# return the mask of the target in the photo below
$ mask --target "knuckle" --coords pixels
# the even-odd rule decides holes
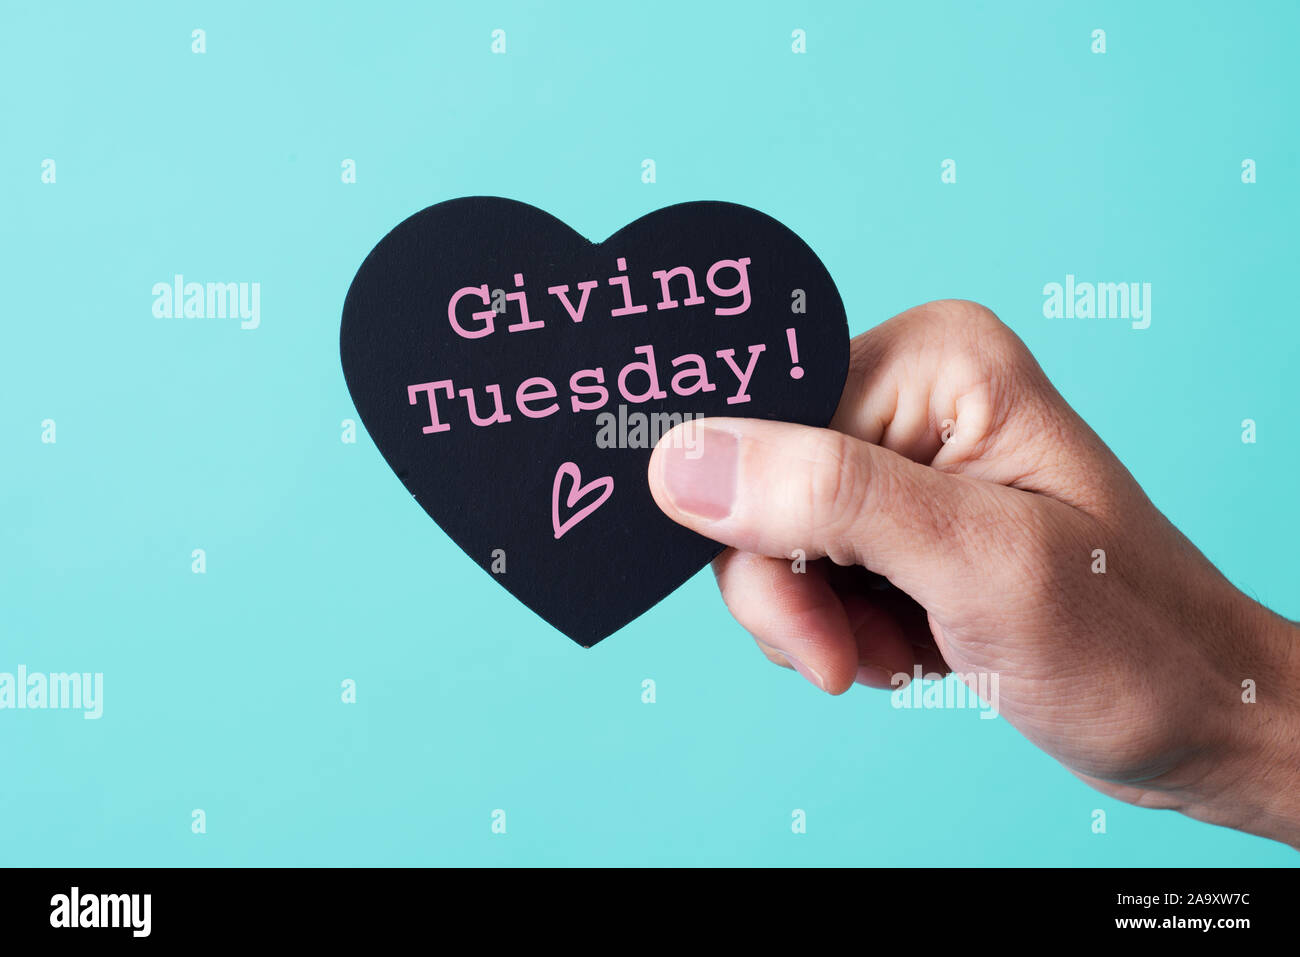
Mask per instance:
[[[1014,357],[1027,350],[1019,336],[990,309],[976,302],[965,300],[943,300],[929,305],[933,307],[930,318],[943,334],[959,341],[977,346],[980,352],[992,352],[1009,357]]]
[[[1011,333],[1010,329],[988,308],[971,300],[942,300],[934,304],[942,322],[951,328],[960,329],[975,335],[999,337]]]
[[[836,539],[851,529],[864,504],[867,491],[866,470],[853,440],[841,433],[827,430],[819,434],[810,458],[813,463],[807,487],[807,517],[810,530],[814,535]]]
[[[907,311],[904,315],[910,319],[943,332],[958,332],[963,331],[992,332],[1005,327],[990,309],[974,301],[958,299],[943,299],[925,303]]]

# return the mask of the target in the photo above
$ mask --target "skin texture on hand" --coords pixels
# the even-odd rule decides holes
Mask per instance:
[[[940,301],[912,309],[854,339],[846,389],[829,429],[731,417],[702,420],[688,442],[668,432],[651,457],[648,480],[656,501],[670,518],[731,547],[713,563],[724,601],[766,656],[835,695],[857,685],[890,689],[893,674],[923,672],[997,675],[1001,716],[1093,787],[1135,805],[1178,810],[1193,817],[1300,845],[1300,630],[1242,594],[1156,509],[1124,466],[1058,394],[1021,341],[987,309],[968,301]],[[1256,704],[1242,701],[1246,680],[1255,683]],[[804,574],[791,561],[800,550],[809,559]],[[1105,572],[1097,573],[1097,550],[1104,551]]]

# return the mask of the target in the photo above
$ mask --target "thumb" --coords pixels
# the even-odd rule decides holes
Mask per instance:
[[[790,559],[798,549],[809,559],[827,556],[839,565],[860,564],[884,576],[932,611],[947,603],[942,593],[972,574],[959,533],[964,528],[988,526],[995,486],[962,476],[944,473],[840,432],[766,420],[714,418],[682,424],[665,434],[653,452],[647,475],[656,504],[673,520],[705,536],[748,553]]]

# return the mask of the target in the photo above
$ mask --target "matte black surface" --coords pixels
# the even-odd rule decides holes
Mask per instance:
[[[781,223],[748,207],[716,202],[691,202],[660,209],[626,226],[602,243],[592,244],[543,210],[502,198],[472,197],[436,204],[403,221],[377,245],[357,271],[344,305],[340,342],[344,375],[361,420],[388,463],[422,508],[489,574],[495,548],[505,551],[506,572],[492,577],[547,621],[581,645],[592,646],[654,605],[711,560],[722,547],[668,520],[652,501],[645,474],[651,448],[598,449],[599,414],[675,412],[777,419],[824,427],[829,422],[842,392],[848,361],[847,322],[835,284],[813,251]],[[492,334],[468,339],[455,333],[447,316],[449,299],[463,286],[527,292],[530,318],[546,328],[509,333],[507,327],[521,320],[516,302],[496,318]],[[551,499],[558,468],[567,461],[579,466],[583,484],[608,475],[615,483],[608,501],[556,539]],[[451,430],[425,435],[430,416],[425,395],[410,405],[408,385],[450,379],[457,390],[472,387],[481,417],[495,409],[486,385],[499,384],[510,421],[478,427],[469,420],[464,397],[438,394],[439,417]],[[631,405],[618,392],[617,375],[643,345],[653,345],[664,399]],[[739,295],[718,297],[705,282],[712,263],[746,257],[752,303],[740,316],[718,316],[714,308],[739,306]],[[658,310],[662,286],[651,272],[691,266],[703,304]],[[545,418],[526,418],[514,404],[522,380],[541,375],[555,383],[560,410]],[[600,410],[572,412],[569,383],[575,371],[603,367],[610,398]],[[715,391],[682,397],[673,392],[671,359],[688,352],[703,356]],[[743,371],[750,345],[766,345],[755,366],[747,403],[726,404],[739,382],[716,352],[730,348]],[[549,286],[566,285],[575,308],[580,298],[577,283],[596,279],[582,321],[576,324]],[[634,303],[650,307],[638,315],[610,316],[623,302],[622,290],[607,280],[627,274]],[[456,312],[467,327],[478,327],[469,314],[489,307],[471,295]],[[794,379],[786,329],[796,328],[801,379]],[[794,289],[806,291],[807,314],[791,312]],[[719,288],[733,285],[739,273],[727,267],[716,276]],[[684,279],[671,279],[672,297],[686,299]],[[649,377],[633,373],[628,386],[642,391]],[[625,257],[626,274],[615,267]]]

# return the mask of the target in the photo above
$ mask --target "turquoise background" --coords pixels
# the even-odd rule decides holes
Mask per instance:
[[[103,671],[106,713],[97,723],[72,712],[0,712],[0,863],[25,865],[698,864],[1294,865],[1295,852],[1277,844],[1122,804],[1092,792],[1007,725],[966,711],[901,711],[865,688],[834,700],[765,661],[723,608],[707,570],[611,640],[585,652],[536,619],[455,548],[401,489],[364,433],[354,446],[340,442],[340,421],[354,414],[338,364],[338,326],[344,293],[363,256],[395,223],[436,200],[482,192],[541,205],[594,239],[659,206],[706,197],[749,204],[784,220],[818,251],[840,286],[855,334],[920,301],[959,295],[987,303],[1026,340],[1058,387],[1130,467],[1158,505],[1243,589],[1297,618],[1295,245],[1299,4],[554,3],[222,4],[5,4],[0,19],[0,217],[5,346],[0,352],[0,671]],[[153,318],[151,286],[179,272],[195,280],[261,282],[261,328],[243,332],[235,322]],[[1153,325],[1042,318],[1042,287],[1070,272],[1084,280],[1152,282]],[[207,549],[208,574],[191,574],[191,549]],[[808,54],[791,54],[792,29],[807,30]],[[357,160],[358,183],[340,183],[342,159]],[[57,445],[41,444],[42,419],[57,420]],[[342,679],[357,680],[358,703],[340,703]],[[1239,181],[1245,157],[1258,161],[1258,184]],[[958,161],[958,183],[939,182],[943,159]],[[1090,53],[1092,29],[1107,30],[1107,54]],[[191,834],[191,809],[206,810],[208,833]],[[489,53],[494,28],[507,30],[507,54]],[[1258,444],[1242,444],[1240,422],[1257,420]],[[1108,812],[1108,834],[1091,833],[1092,809]],[[808,833],[791,834],[792,809],[807,811]],[[190,52],[194,27],[207,30],[207,54]],[[656,159],[658,183],[641,183],[642,159]],[[495,808],[507,810],[508,834],[490,833]],[[657,704],[641,703],[642,679],[657,681]],[[40,181],[44,158],[57,160],[57,184]]]

